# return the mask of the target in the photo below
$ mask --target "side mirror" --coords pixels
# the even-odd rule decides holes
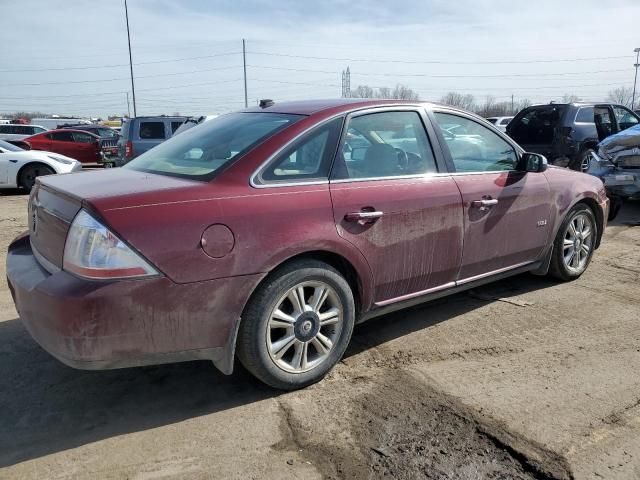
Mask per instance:
[[[546,157],[540,154],[535,153],[525,152],[522,156],[520,160],[520,164],[518,170],[528,172],[538,173],[546,171],[548,167],[548,161]]]

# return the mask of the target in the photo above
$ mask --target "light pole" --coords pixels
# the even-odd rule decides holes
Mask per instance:
[[[633,110],[635,106],[636,84],[637,82],[638,68],[640,65],[639,61],[640,53],[640,48],[635,48],[634,51],[636,54],[636,63],[634,64],[635,70],[634,84],[631,109]]]
[[[132,89],[133,111],[135,117],[137,116],[136,105],[135,91],[134,82],[132,62],[132,58],[130,37],[129,22],[128,15],[127,0],[124,0],[125,11],[127,31],[128,40],[128,44],[130,64],[131,83]]]

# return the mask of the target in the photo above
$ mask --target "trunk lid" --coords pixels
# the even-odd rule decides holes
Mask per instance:
[[[204,187],[204,183],[194,181],[118,168],[64,175],[58,175],[39,177],[32,191],[29,202],[29,230],[32,247],[45,268],[53,266],[61,268],[67,233],[74,218],[81,208],[86,207],[99,213],[109,209],[125,207],[129,208],[160,201],[167,198],[166,194],[173,199],[182,198],[191,194],[198,196],[198,186]]]

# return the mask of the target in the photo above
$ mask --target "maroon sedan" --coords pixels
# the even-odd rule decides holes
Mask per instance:
[[[49,353],[73,367],[95,369],[208,358],[224,373],[231,374],[235,356],[261,380],[280,389],[300,388],[319,380],[342,357],[357,322],[521,272],[548,273],[566,282],[584,273],[605,229],[608,201],[601,180],[585,174],[548,166],[543,156],[527,153],[482,118],[457,109],[433,104],[345,99],[273,104],[219,117],[173,138],[118,169],[39,178],[29,203],[29,231],[10,244],[7,262],[8,279],[18,312],[30,333]]]
[[[28,143],[32,149],[59,153],[77,160],[84,164],[93,164],[101,162],[102,156],[102,148],[99,137],[91,133],[79,130],[63,129],[49,131],[29,137],[23,140]]]

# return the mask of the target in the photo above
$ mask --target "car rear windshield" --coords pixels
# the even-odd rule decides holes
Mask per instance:
[[[549,144],[553,143],[554,132],[560,121],[564,113],[566,106],[562,105],[546,105],[544,106],[538,106],[527,109],[510,122],[508,132],[511,137],[517,142],[524,145]]]
[[[257,112],[255,113],[235,113],[219,117],[190,129],[151,149],[130,162],[123,167],[147,172],[207,181],[226,165],[249,151],[277,132],[291,125],[304,116],[298,115]]]

